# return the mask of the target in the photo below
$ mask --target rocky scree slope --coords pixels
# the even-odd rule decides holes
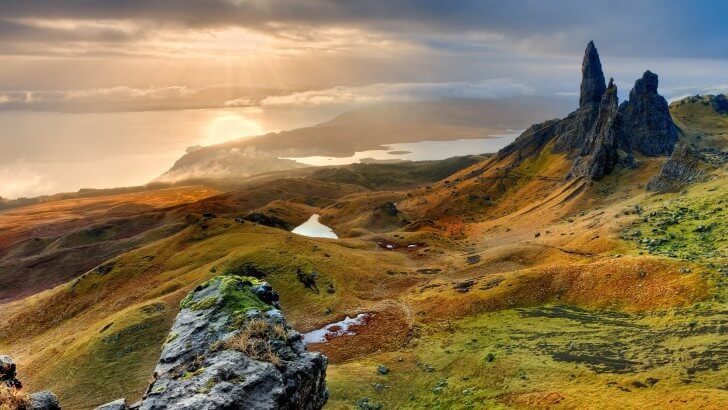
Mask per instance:
[[[289,327],[278,309],[278,294],[266,283],[253,278],[224,274],[200,285],[181,302],[181,310],[174,323],[154,373],[154,379],[141,401],[128,408],[124,399],[103,405],[98,409],[233,409],[320,409],[328,399],[325,377],[328,360],[323,354],[306,351],[300,334]]]
[[[592,41],[588,43],[582,65],[582,78],[579,108],[563,119],[555,119],[531,126],[511,144],[498,153],[497,160],[512,157],[511,167],[516,167],[525,159],[538,155],[545,149],[550,149],[552,153],[564,154],[573,161],[573,166],[566,178],[582,177],[592,180],[599,180],[611,172],[618,162],[630,167],[634,164],[633,153],[649,156],[670,155],[678,138],[678,130],[671,118],[667,103],[657,92],[658,76],[648,70],[637,80],[628,100],[618,105],[616,86],[611,82],[606,85],[598,52]]]

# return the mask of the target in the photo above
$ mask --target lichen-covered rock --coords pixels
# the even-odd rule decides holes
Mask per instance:
[[[648,191],[659,192],[677,191],[683,184],[702,181],[706,178],[707,174],[701,166],[701,162],[703,158],[701,154],[683,142],[678,142],[672,155],[663,165],[659,174],[651,178],[646,188]]]
[[[627,151],[636,151],[646,156],[670,155],[678,138],[678,130],[674,123],[670,114],[667,101],[657,93],[658,85],[658,76],[648,70],[643,74],[642,78],[638,79],[630,93],[629,100],[621,104],[619,108],[619,114],[621,123],[620,138],[619,143],[621,148]]]
[[[93,410],[126,410],[130,407],[127,406],[126,400],[122,398],[105,404],[97,407]]]
[[[609,84],[600,104],[599,113],[593,126],[586,139],[579,157],[575,159],[570,176],[575,177],[585,177],[591,180],[599,180],[611,172],[618,161],[618,132],[617,111],[618,107],[617,88],[610,79]]]
[[[60,410],[61,408],[58,399],[55,394],[49,391],[42,391],[31,394],[30,399],[31,403],[30,410]]]
[[[160,409],[320,409],[329,397],[325,385],[326,357],[319,353],[307,352],[298,333],[288,327],[282,315],[273,305],[277,296],[268,285],[254,278],[224,275],[199,286],[180,303],[182,308],[175,321],[154,373],[154,380],[141,401],[140,408],[145,410]]]

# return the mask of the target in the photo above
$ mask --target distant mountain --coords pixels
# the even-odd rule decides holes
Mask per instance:
[[[392,103],[371,106],[342,114],[327,122],[314,126],[233,141],[217,145],[192,149],[175,163],[169,171],[157,178],[155,182],[176,182],[192,179],[220,179],[239,178],[261,173],[297,168],[303,165],[280,157],[329,156],[351,156],[357,151],[377,149],[383,144],[455,139],[484,138],[503,130],[524,128],[534,122],[566,113],[568,100],[563,98],[531,97],[519,97],[496,100],[445,100],[426,102]]]

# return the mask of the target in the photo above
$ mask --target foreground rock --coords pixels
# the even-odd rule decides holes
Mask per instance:
[[[8,395],[0,394],[0,409],[50,410],[60,410],[60,405],[57,397],[51,391],[43,391],[34,393],[28,396],[22,393],[22,383],[16,378],[16,363],[8,356],[4,355],[0,355],[0,389],[8,389],[12,391],[20,391],[22,394],[14,394]]]
[[[306,352],[301,335],[290,328],[281,314],[274,306],[278,297],[266,283],[247,277],[223,275],[199,286],[182,301],[181,310],[174,323],[154,373],[154,380],[140,403],[133,407],[143,409],[321,409],[328,397],[325,380],[327,357],[319,353]],[[116,409],[127,408],[123,407],[104,407]]]

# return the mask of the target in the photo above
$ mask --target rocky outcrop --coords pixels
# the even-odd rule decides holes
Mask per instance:
[[[583,108],[587,106],[601,103],[603,95],[607,89],[600,59],[598,53],[593,41],[590,41],[587,46],[582,64],[582,79],[580,89],[580,94],[579,107]]]
[[[620,146],[627,151],[636,151],[646,156],[670,155],[678,138],[678,130],[671,118],[667,102],[657,91],[658,87],[658,76],[648,70],[643,74],[642,78],[638,79],[630,93],[629,100],[623,103],[619,108],[619,115],[621,119]]]
[[[718,94],[720,95],[708,96],[713,97],[709,99],[711,107],[719,114],[724,114],[728,113],[728,98],[723,94]]]
[[[30,395],[30,406],[29,410],[61,410],[60,404],[58,399],[55,394],[49,391],[40,391],[42,392],[37,392]]]
[[[0,355],[0,384],[4,384],[6,387],[19,389],[22,387],[22,383],[17,379],[16,374],[17,376],[16,366],[15,362],[7,355]]]
[[[16,408],[30,410],[60,410],[60,405],[57,397],[51,391],[40,391],[18,399],[18,401],[13,403],[4,403],[0,398],[0,408]],[[16,363],[8,356],[4,355],[0,355],[0,388],[5,389],[22,389],[22,384],[17,378]]]
[[[557,138],[553,148],[553,152],[564,153],[573,156],[581,151],[587,134],[591,131],[599,113],[601,101],[606,90],[605,80],[599,55],[594,43],[590,40],[585,51],[582,64],[582,77],[580,91],[579,108],[560,121],[556,130]]]
[[[657,93],[658,76],[648,71],[637,81],[628,101],[618,106],[617,91],[611,79],[608,88],[605,84],[600,58],[593,42],[588,43],[582,65],[582,78],[580,91],[579,108],[564,118],[552,120],[531,126],[510,145],[498,152],[496,159],[512,158],[509,168],[517,167],[524,159],[538,155],[550,146],[551,152],[564,155],[573,161],[571,170],[566,177],[583,178],[598,180],[611,172],[618,163],[628,167],[635,167],[634,152],[647,156],[670,155],[678,137],[678,130],[671,118],[666,100]]]
[[[613,79],[610,79],[609,85],[602,98],[596,120],[586,139],[579,157],[575,159],[570,176],[575,177],[584,177],[594,180],[599,180],[611,172],[618,160],[618,137],[619,125],[617,115],[618,105],[617,88],[613,83]]]
[[[696,150],[684,143],[678,142],[672,155],[663,165],[659,174],[651,178],[646,187],[648,191],[659,192],[666,192],[679,190],[685,184],[702,181],[706,179],[707,173],[702,167],[703,156]]]
[[[154,373],[154,379],[140,403],[134,406],[143,410],[166,409],[320,409],[329,398],[325,383],[327,360],[325,355],[306,351],[301,335],[288,326],[280,311],[275,308],[279,296],[265,283],[253,278],[230,275],[223,275],[199,286],[181,302],[181,310],[174,323]]]
[[[279,217],[273,215],[269,215],[261,212],[251,212],[243,217],[242,220],[251,222],[270,227],[276,228],[280,228],[286,230],[291,230],[293,226]]]

